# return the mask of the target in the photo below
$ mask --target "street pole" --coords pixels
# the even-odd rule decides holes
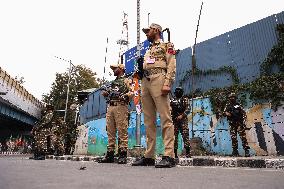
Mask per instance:
[[[194,114],[193,109],[194,111],[194,74],[196,67],[196,62],[195,55],[196,47],[197,37],[199,25],[201,14],[202,12],[203,2],[202,2],[199,15],[198,19],[197,30],[196,28],[195,42],[193,47],[192,64],[192,79],[191,84],[192,82],[191,86],[192,90],[192,102],[191,106],[192,120],[192,129],[191,127],[192,133],[192,138],[194,138],[194,130],[193,126],[194,122],[193,123]]]
[[[72,64],[70,59],[69,62],[70,63],[69,67],[68,82],[67,87],[67,91],[66,102],[65,109],[64,122],[66,122],[67,111],[68,107],[69,95],[70,86],[71,74]]]
[[[63,58],[56,56],[54,56],[54,57],[63,61],[65,61],[69,63],[69,67],[68,78],[67,89],[66,100],[65,111],[64,118],[64,122],[66,122],[66,118],[67,114],[68,106],[69,97],[70,85],[71,76],[72,68],[75,67],[72,63],[71,60],[67,60]]]
[[[136,110],[136,147],[141,147],[141,112],[137,112]],[[137,57],[140,57],[141,54],[140,49],[140,0],[137,0]],[[140,89],[139,90],[140,92]]]

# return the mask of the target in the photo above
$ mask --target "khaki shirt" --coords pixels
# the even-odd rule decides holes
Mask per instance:
[[[166,76],[165,80],[164,85],[171,86],[175,78],[176,68],[176,60],[175,55],[174,46],[171,42],[165,43],[160,40],[158,40],[154,42],[146,53],[144,57],[144,61],[143,68],[145,70],[149,70],[153,68],[162,68],[166,70]]]

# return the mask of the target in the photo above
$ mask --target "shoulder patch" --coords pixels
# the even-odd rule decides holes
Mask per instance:
[[[167,52],[170,54],[175,55],[176,53],[176,51],[174,49],[174,44],[170,42],[168,42],[167,45]]]

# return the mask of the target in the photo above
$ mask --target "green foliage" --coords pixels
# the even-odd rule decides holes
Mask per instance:
[[[68,107],[66,119],[66,122],[68,126],[70,135],[75,135],[76,126],[74,125],[75,115],[75,111],[69,109],[71,104],[77,104],[77,92],[83,90],[91,88],[98,88],[103,82],[96,77],[96,73],[91,70],[83,65],[79,65],[72,68],[71,72],[71,76],[69,88],[69,94]],[[65,110],[67,90],[67,85],[69,76],[67,71],[63,73],[56,73],[56,78],[51,87],[50,93],[43,95],[43,100],[45,103],[53,105],[55,110]],[[60,116],[64,116],[64,112],[59,112],[62,114]],[[59,116],[58,115],[58,112],[55,112],[55,115]]]
[[[225,73],[227,73],[231,74],[232,78],[234,84],[239,84],[240,81],[239,80],[237,72],[235,68],[231,66],[223,66],[218,69],[214,70],[213,69],[205,70],[201,70],[197,68],[195,70],[194,75],[198,76],[203,75],[203,76],[210,75]],[[184,79],[181,79],[179,84],[182,85],[185,81],[189,79],[192,74],[192,70],[188,70],[183,78]]]
[[[282,73],[278,73],[268,76],[262,76],[253,82],[249,84],[250,97],[252,100],[257,101],[262,100],[266,100],[270,101],[273,109],[277,109],[278,106],[282,104],[281,103],[284,99],[283,92],[284,94],[284,74]]]
[[[246,92],[250,92],[250,99],[256,102],[268,101],[271,102],[272,107],[275,111],[281,104],[281,101],[284,101],[284,73],[276,73],[278,74],[273,74],[269,76],[262,76],[255,80],[249,83],[245,84],[234,85],[229,87],[221,88],[215,88],[205,92],[203,95],[205,96],[209,96],[212,106],[213,112],[217,114],[221,113],[223,111],[226,104],[228,95],[233,92],[238,94],[238,100],[244,107],[246,104]]]
[[[276,29],[278,33],[278,42],[271,50],[267,57],[264,61],[260,66],[261,76],[255,80],[249,83],[244,84],[240,84],[236,69],[230,66],[224,66],[218,69],[214,70],[210,70],[202,71],[196,68],[194,75],[205,75],[225,73],[230,73],[232,77],[233,81],[233,85],[229,87],[221,88],[215,88],[207,91],[203,93],[197,90],[194,93],[194,97],[201,96],[209,96],[212,104],[213,112],[218,116],[223,111],[226,104],[228,95],[233,92],[238,94],[238,101],[244,106],[246,106],[246,93],[250,93],[250,99],[257,103],[259,102],[268,101],[271,103],[273,109],[275,110],[281,105],[281,101],[284,101],[284,35],[284,24],[279,24]],[[184,77],[180,82],[180,86],[192,75],[192,71],[190,70],[186,72]],[[279,68],[281,72],[272,74],[272,65],[277,65]],[[192,93],[187,96],[192,96]]]
[[[282,73],[283,71],[284,73],[284,24],[279,24],[276,29],[278,34],[278,42],[271,50],[267,57],[264,61],[261,66],[261,75],[267,75],[271,74],[272,69],[271,71],[273,65],[277,65]]]

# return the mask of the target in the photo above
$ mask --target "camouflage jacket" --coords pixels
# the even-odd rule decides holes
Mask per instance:
[[[109,101],[124,101],[128,103],[133,95],[131,89],[130,90],[130,85],[131,81],[124,76],[120,77],[118,77],[114,80],[111,83],[110,88],[108,91],[109,96],[108,94]]]
[[[60,121],[56,120],[56,122],[52,124],[52,128],[51,130],[53,135],[60,136],[62,136],[66,134],[67,130],[67,126],[65,122],[64,121]]]

